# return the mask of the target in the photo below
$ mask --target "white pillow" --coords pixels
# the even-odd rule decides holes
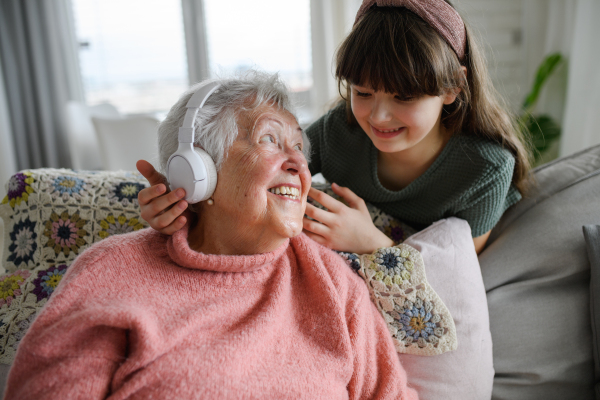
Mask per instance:
[[[424,262],[427,281],[446,305],[455,322],[458,342],[457,350],[429,357],[406,354],[399,354],[400,361],[407,373],[408,384],[417,390],[420,399],[442,399],[479,400],[491,398],[494,374],[491,337],[486,295],[479,264],[468,223],[458,218],[451,218],[434,223],[426,229],[411,236],[404,242],[418,250],[421,254]]]

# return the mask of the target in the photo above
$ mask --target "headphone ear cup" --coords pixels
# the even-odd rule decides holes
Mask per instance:
[[[207,191],[204,197],[198,201],[204,201],[210,198],[213,194],[215,190],[217,182],[217,173],[215,164],[213,160],[209,154],[201,148],[195,147],[194,146],[194,150],[200,157],[205,166],[207,174]]]

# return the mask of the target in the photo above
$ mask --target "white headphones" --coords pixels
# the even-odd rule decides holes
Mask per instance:
[[[210,95],[219,88],[220,84],[216,82],[209,82],[197,90],[192,96],[186,105],[187,109],[183,124],[179,129],[178,137],[179,143],[177,151],[171,155],[167,163],[167,178],[172,191],[180,187],[184,189],[186,193],[185,199],[190,205],[209,199],[214,192],[217,181],[217,174],[214,162],[207,152],[194,146],[194,123],[198,110],[202,108]]]

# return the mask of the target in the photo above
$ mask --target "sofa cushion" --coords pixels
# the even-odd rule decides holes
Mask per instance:
[[[600,225],[587,225],[583,227],[583,231],[587,246],[591,269],[590,274],[590,297],[591,319],[593,339],[593,351],[595,378],[594,387],[595,385],[596,400],[600,399]]]
[[[581,230],[583,225],[600,223],[600,145],[545,165],[535,170],[538,185],[527,197],[507,211],[492,233],[487,246],[479,257],[490,313],[490,326],[494,347],[494,366],[495,372],[493,399],[593,399],[594,370],[593,366],[589,287],[590,269],[585,243]]]

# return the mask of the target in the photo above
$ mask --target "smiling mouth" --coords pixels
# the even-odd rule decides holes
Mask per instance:
[[[373,126],[372,126],[374,129],[380,132],[387,133],[391,133],[399,131],[404,127],[400,127],[393,129],[380,129]]]
[[[390,138],[395,136],[403,132],[405,128],[406,127],[400,127],[393,129],[380,129],[375,127],[371,125],[372,130],[375,135],[383,138]]]
[[[272,188],[268,189],[269,192],[274,194],[288,198],[294,200],[298,200],[300,197],[300,190],[294,187],[284,186],[279,186]]]

